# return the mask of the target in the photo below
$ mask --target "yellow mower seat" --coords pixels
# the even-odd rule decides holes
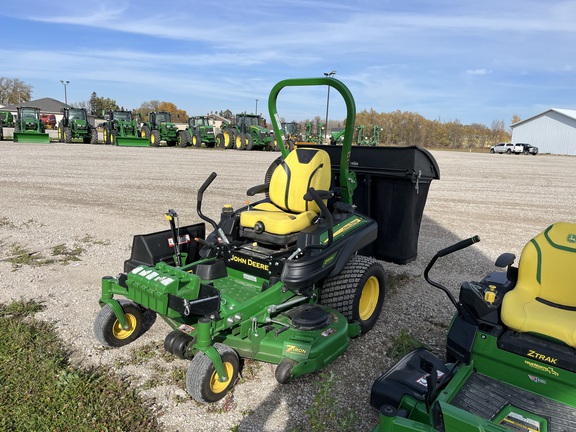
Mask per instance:
[[[255,231],[263,231],[270,234],[279,235],[286,235],[299,232],[311,224],[320,211],[315,202],[304,200],[304,196],[310,187],[319,190],[329,190],[331,179],[331,165],[330,158],[327,152],[321,149],[298,148],[290,153],[281,164],[277,166],[272,175],[269,186],[269,194],[270,202],[261,203],[256,205],[250,210],[242,212],[240,218],[240,227],[252,229],[257,227]]]
[[[502,321],[510,328],[519,332],[531,332],[561,341],[572,347],[576,347],[576,224],[561,222],[552,225],[529,242],[523,249],[518,267],[518,278],[515,288],[504,296],[501,315]]]

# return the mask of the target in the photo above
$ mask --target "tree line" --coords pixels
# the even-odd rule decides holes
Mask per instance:
[[[356,117],[356,125],[364,125],[368,131],[374,126],[381,127],[380,138],[381,144],[402,146],[415,145],[435,148],[479,148],[488,147],[494,143],[507,141],[511,140],[511,134],[507,131],[503,120],[494,120],[490,127],[476,122],[466,126],[458,120],[443,122],[439,120],[429,120],[416,113],[397,110],[389,113],[378,113],[373,109],[360,111]],[[519,116],[515,115],[513,120],[519,120]]]
[[[356,116],[355,129],[362,124],[365,128],[365,134],[369,136],[374,126],[378,126],[380,130],[380,144],[391,146],[410,146],[415,145],[430,148],[440,148],[471,149],[488,147],[498,142],[508,142],[511,138],[511,133],[507,131],[503,120],[494,120],[490,127],[477,123],[465,125],[458,120],[443,122],[439,120],[429,120],[417,113],[397,111],[386,113],[379,113],[373,109],[358,112]],[[301,132],[305,127],[306,123],[312,123],[315,132],[319,123],[323,128],[325,121],[320,116],[316,116],[312,119],[308,119],[298,122]],[[330,130],[344,128],[346,120],[339,121],[330,119],[328,123],[327,133],[329,137]],[[512,124],[520,120],[519,115],[513,115]],[[356,140],[356,130],[353,138]]]

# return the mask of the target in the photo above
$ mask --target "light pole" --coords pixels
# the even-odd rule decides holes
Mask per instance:
[[[328,86],[327,101],[326,116],[325,129],[324,140],[325,142],[327,137],[328,121],[329,99],[330,93],[330,86]],[[325,76],[328,77],[333,77],[336,73],[336,71],[332,71],[328,73],[324,73]]]
[[[255,99],[256,103],[255,114],[258,115],[258,99]]]
[[[67,85],[71,82],[68,80],[61,80],[59,81],[63,84],[65,92],[65,104],[67,107]]]

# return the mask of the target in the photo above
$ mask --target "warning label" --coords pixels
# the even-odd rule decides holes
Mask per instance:
[[[541,428],[539,422],[533,419],[528,418],[518,413],[512,412],[502,419],[500,424],[514,431],[525,432],[540,432]]]

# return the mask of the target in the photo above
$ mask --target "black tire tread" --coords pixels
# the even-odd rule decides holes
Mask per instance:
[[[374,258],[360,255],[353,255],[349,260],[340,274],[326,281],[320,290],[319,299],[320,304],[334,308],[345,316],[349,322],[354,322],[358,318],[355,314],[354,305],[356,293],[362,278],[373,267],[378,266],[382,268],[380,263]],[[370,329],[363,329],[363,334]],[[384,286],[382,286],[382,293],[384,293]],[[378,310],[374,313],[381,314]],[[380,282],[384,285],[384,279]]]
[[[225,391],[217,395],[204,394],[204,386],[207,373],[211,373],[213,366],[212,362],[209,357],[200,351],[193,359],[187,371],[186,380],[186,384],[187,390],[193,399],[200,403],[212,403],[224,397],[234,385],[238,375],[239,363],[239,359],[237,353],[231,348],[226,345],[219,343],[214,343],[214,346],[222,358],[223,362],[232,360],[235,365],[234,375],[230,387]]]
[[[110,307],[106,305],[101,309],[94,322],[94,334],[97,340],[104,346],[117,348],[128,344],[138,338],[142,334],[143,315],[142,311],[137,304],[131,301],[122,299],[118,301],[125,313],[131,313],[136,316],[137,320],[136,329],[130,337],[124,340],[120,340],[113,338],[109,331],[109,327],[116,321],[116,316]]]

